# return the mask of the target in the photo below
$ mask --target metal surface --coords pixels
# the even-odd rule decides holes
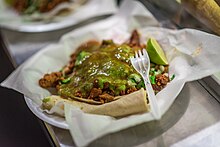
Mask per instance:
[[[34,116],[32,112],[28,108],[23,98],[23,96],[19,93],[6,88],[0,87],[0,95],[1,99],[0,110],[0,146],[50,146],[48,145],[54,146],[53,140],[51,142],[50,136],[44,126],[43,122]],[[5,45],[5,43],[2,37],[1,30],[0,31],[0,82],[2,82],[15,68],[14,62],[9,53]]]
[[[219,82],[218,84],[219,79],[215,79],[212,77],[205,77],[207,78],[203,78],[202,80],[199,80],[200,83],[210,94],[211,95],[215,98],[216,98],[217,101],[220,102],[220,87]]]

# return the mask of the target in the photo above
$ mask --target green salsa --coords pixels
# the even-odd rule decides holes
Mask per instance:
[[[61,86],[58,93],[64,97],[68,97],[77,96],[77,93],[80,93],[82,98],[88,98],[89,95],[92,88],[96,86],[96,87],[101,89],[105,89],[105,84],[108,83],[108,91],[111,91],[112,96],[117,96],[121,94],[121,91],[125,91],[130,88],[135,87],[140,89],[143,84],[141,77],[135,70],[132,66],[130,62],[130,57],[134,56],[134,50],[126,44],[118,45],[114,43],[109,39],[100,45],[94,44],[94,45],[81,50],[77,55],[74,68],[73,73],[70,77],[70,79],[67,83],[61,84]],[[95,83],[96,80],[96,85]]]

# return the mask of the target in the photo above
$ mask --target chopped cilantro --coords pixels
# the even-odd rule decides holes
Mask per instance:
[[[170,79],[171,82],[175,77],[175,74],[173,74]]]
[[[156,84],[156,76],[154,75],[152,76],[150,76],[151,85],[152,84]]]

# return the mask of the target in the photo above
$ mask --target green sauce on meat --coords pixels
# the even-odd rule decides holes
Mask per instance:
[[[77,55],[74,69],[73,73],[70,77],[70,81],[68,83],[62,84],[59,90],[59,95],[66,97],[78,96],[79,92],[81,97],[88,98],[90,93],[91,89],[95,87],[103,90],[109,93],[113,96],[121,95],[123,91],[125,91],[130,88],[134,87],[140,89],[143,81],[132,66],[130,62],[130,57],[134,56],[134,50],[126,44],[118,45],[115,44],[111,41],[104,41],[104,44],[98,46],[97,44],[81,50]]]
[[[45,74],[39,81],[39,85],[44,88],[56,88],[59,95],[63,98],[71,98],[75,100],[95,104],[101,104],[113,101],[119,98],[115,96],[118,96],[126,95],[145,87],[144,81],[141,77],[133,67],[130,62],[130,57],[134,57],[134,52],[142,48],[147,48],[147,46],[140,43],[140,38],[138,33],[135,29],[127,43],[121,44],[116,44],[111,40],[103,40],[101,44],[97,41],[91,40],[80,45],[75,52],[71,54],[69,62],[58,72],[53,72],[49,74]],[[174,78],[169,79],[168,70],[169,65],[160,65],[152,62],[150,66],[149,79],[156,94],[163,89],[167,84],[167,83]]]

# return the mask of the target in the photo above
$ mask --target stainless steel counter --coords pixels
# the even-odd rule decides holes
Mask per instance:
[[[160,121],[155,121],[146,123],[111,134],[105,136],[91,143],[89,146],[136,146],[140,147],[151,146],[170,146],[176,144],[185,139],[209,127],[214,125],[220,121],[220,103],[214,98],[219,96],[214,96],[211,92],[207,91],[204,83],[201,85],[202,81],[195,81],[186,84],[180,94],[166,114],[163,117]],[[52,32],[36,33],[33,34],[16,32],[8,30],[3,30],[2,32],[6,42],[7,42],[10,52],[12,56],[15,60],[18,65],[25,61],[26,59],[39,50],[49,44],[57,42],[61,36],[63,34],[71,30],[81,26],[88,23],[81,23],[81,24],[68,28]],[[56,145],[59,146],[74,146],[74,143],[70,135],[69,131],[58,128],[52,126],[47,124],[47,128],[51,134]],[[160,17],[165,26],[172,27],[176,26],[170,20],[169,18],[164,17]],[[153,7],[145,3],[145,5],[153,11]],[[89,21],[93,23],[93,20]]]
[[[19,93],[9,89],[0,86],[0,95],[1,99],[0,108],[0,146],[30,146],[34,147],[43,146],[52,146],[55,144],[51,140],[49,135],[44,127],[44,123],[37,118],[29,109],[24,100],[23,95]],[[0,83],[15,69],[12,63],[12,60],[9,55],[6,48],[2,37],[0,32]]]

